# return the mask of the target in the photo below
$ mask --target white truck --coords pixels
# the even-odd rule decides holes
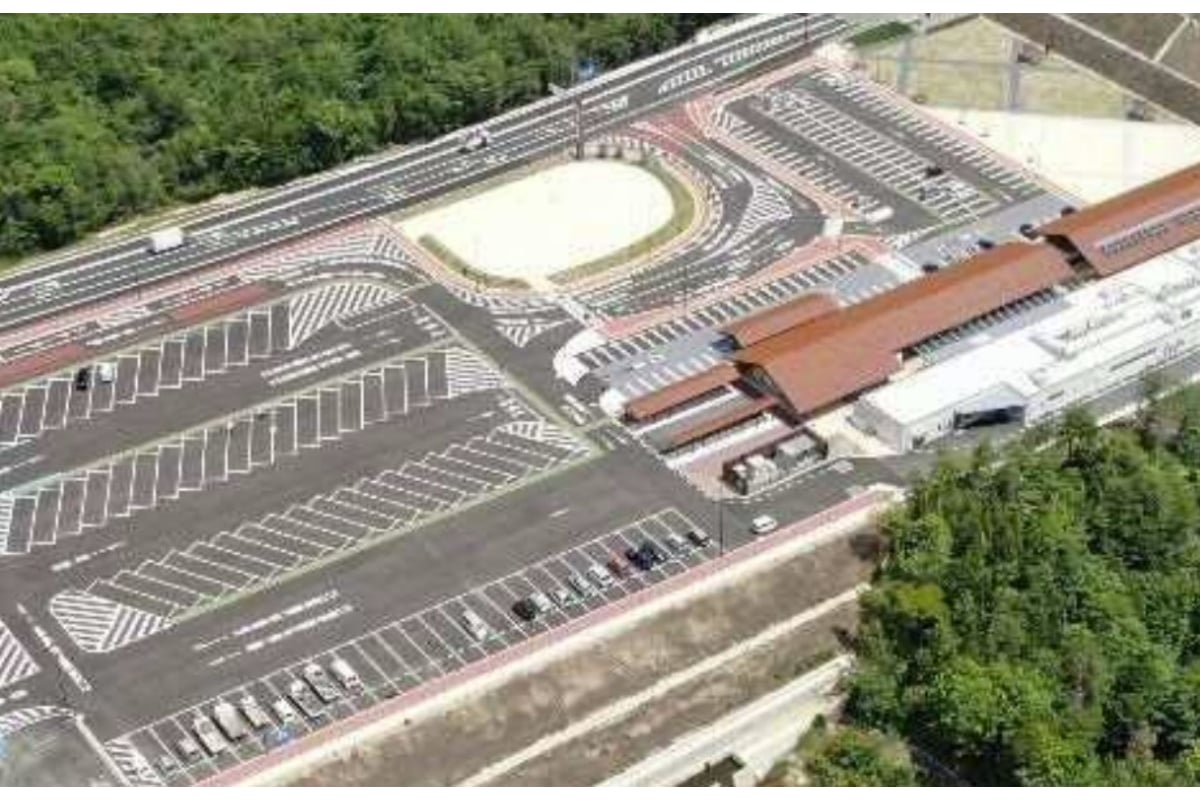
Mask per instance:
[[[491,132],[485,127],[480,127],[466,132],[460,139],[459,146],[460,153],[472,153],[485,148],[491,144],[492,136]]]
[[[180,227],[172,227],[151,233],[148,242],[148,249],[150,253],[157,254],[173,250],[183,246],[187,240],[185,231]]]

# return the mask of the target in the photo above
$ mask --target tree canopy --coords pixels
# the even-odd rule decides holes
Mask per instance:
[[[984,447],[969,457],[945,458],[883,525],[889,548],[872,590],[866,596],[858,646],[859,663],[850,691],[846,719],[863,729],[898,736],[967,782],[988,784],[1194,784],[1200,781],[1200,424],[1200,392],[1190,388],[1165,400],[1153,399],[1128,427],[1100,430],[1084,413],[1072,412],[1063,420],[1050,447],[1026,439],[996,453]],[[865,759],[868,780],[878,779],[878,763]]]
[[[196,201],[224,191],[277,184],[395,143],[426,139],[485,118],[545,94],[548,82],[569,83],[573,64],[588,58],[606,69],[666,48],[690,36],[707,18],[695,14],[477,15],[9,15],[0,20],[0,258],[61,246],[103,226],[175,201]]]

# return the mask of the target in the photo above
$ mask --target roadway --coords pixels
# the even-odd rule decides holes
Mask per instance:
[[[449,136],[385,159],[291,186],[210,216],[188,226],[189,244],[177,250],[151,255],[143,238],[48,261],[0,280],[0,332],[123,293],[350,222],[399,210],[542,158],[576,140],[575,105],[582,109],[583,127],[592,135],[847,31],[847,22],[829,15],[782,15],[765,17],[711,41],[689,44],[506,114],[488,123],[494,138],[491,147],[471,153],[460,153],[457,136]]]

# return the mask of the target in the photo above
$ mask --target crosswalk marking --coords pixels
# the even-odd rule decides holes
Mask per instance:
[[[126,781],[136,786],[162,786],[163,782],[158,774],[144,757],[136,746],[123,737],[107,741],[104,746],[108,754],[117,765]]]
[[[397,296],[397,290],[389,286],[361,281],[326,284],[295,296],[287,303],[290,315],[289,348],[294,349],[331,322],[378,307]]]
[[[70,716],[72,712],[68,709],[46,705],[19,708],[0,714],[0,740],[11,738],[25,728],[45,720],[57,717]]]
[[[40,671],[36,662],[6,624],[0,619],[0,689],[10,686],[34,675]]]
[[[71,639],[81,650],[91,653],[103,653],[116,649],[165,629],[169,621],[158,615],[85,591],[67,589],[55,595],[49,603],[50,613]]]

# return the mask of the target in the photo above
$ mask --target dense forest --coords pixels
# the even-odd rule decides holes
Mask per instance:
[[[851,726],[818,733],[807,745],[809,778],[818,784],[901,784],[915,780],[914,763],[928,781],[982,784],[1200,784],[1200,391],[1190,388],[1163,399],[1156,390],[1130,425],[1101,430],[1083,413],[1071,413],[1048,440],[1045,430],[998,452],[984,448],[970,456],[947,460],[914,490],[906,504],[885,522],[888,552],[864,604],[856,670],[845,715]],[[903,743],[906,756],[895,755],[895,743]]]
[[[570,83],[573,65],[587,59],[605,69],[665,49],[691,36],[709,18],[693,14],[527,15],[102,15],[80,16],[12,15],[0,17],[0,259],[60,246],[113,222],[177,201],[196,201],[224,191],[277,184],[395,143],[426,139],[544,95],[548,82]]]

